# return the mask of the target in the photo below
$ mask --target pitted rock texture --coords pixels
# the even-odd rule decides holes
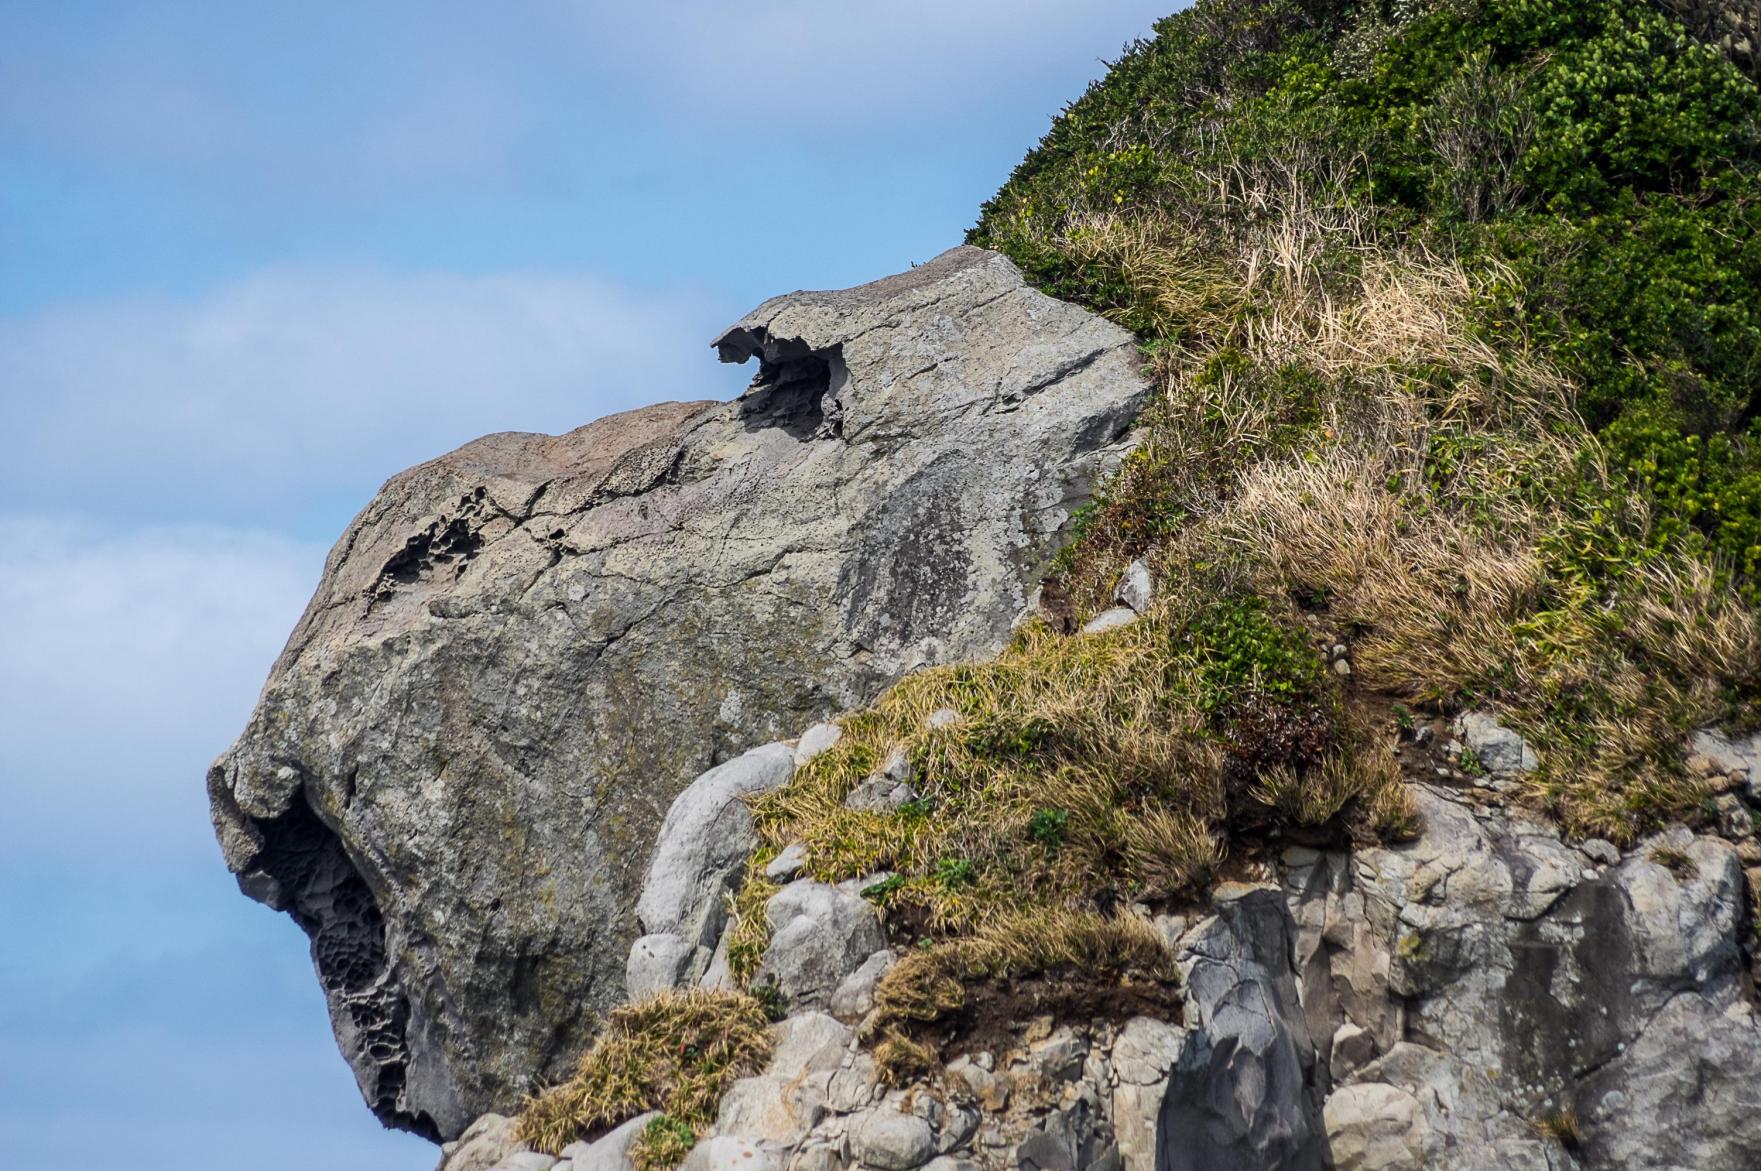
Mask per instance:
[[[340,1042],[372,1107],[385,1122],[449,1139],[480,1113],[512,1107],[535,1080],[560,1076],[585,1042],[589,1022],[620,997],[644,865],[668,804],[691,778],[747,749],[863,703],[912,666],[986,655],[1005,639],[1074,509],[1123,454],[1127,430],[1148,394],[1133,339],[1116,325],[1032,291],[1002,256],[961,247],[903,275],[845,292],[797,294],[768,302],[717,342],[724,360],[761,360],[752,388],[732,403],[665,404],[609,418],[565,435],[496,434],[393,478],[339,541],[243,735],[209,772],[211,807],[226,859],[249,894],[293,914],[309,932]]]

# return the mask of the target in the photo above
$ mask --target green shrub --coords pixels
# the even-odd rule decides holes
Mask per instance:
[[[1761,89],[1716,47],[1695,41],[1677,17],[1651,0],[1491,0],[1373,4],[1208,0],[1162,22],[1066,111],[983,212],[969,239],[1007,252],[1047,291],[1106,311],[1158,345],[1170,338],[1190,348],[1206,326],[1192,314],[1170,313],[1126,266],[1088,245],[1095,214],[1166,225],[1187,243],[1184,264],[1195,274],[1238,247],[1241,233],[1275,210],[1245,195],[1255,179],[1285,175],[1293,198],[1344,200],[1370,235],[1455,253],[1503,291],[1480,305],[1482,337],[1499,346],[1521,338],[1541,347],[1574,383],[1577,408],[1632,477],[1632,487],[1657,516],[1656,547],[1694,540],[1755,598],[1758,587],[1761,388]],[[1136,476],[1090,518],[1087,528],[1148,545],[1184,519],[1186,509],[1155,499],[1154,477]]]

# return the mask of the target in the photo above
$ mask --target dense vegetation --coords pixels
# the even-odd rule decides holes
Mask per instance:
[[[1004,251],[1046,292],[1102,311],[1139,335],[1157,392],[1132,455],[1086,513],[1047,583],[1053,611],[993,662],[920,672],[844,723],[843,740],[754,808],[765,840],[738,900],[731,966],[749,980],[765,946],[763,865],[785,844],[806,843],[809,875],[832,882],[884,873],[864,893],[886,908],[895,943],[918,945],[881,983],[871,1037],[886,1068],[907,1075],[934,1060],[932,1024],[967,1005],[967,984],[1078,969],[1125,983],[1166,979],[1156,941],[1129,907],[1189,900],[1229,861],[1279,843],[1395,840],[1416,828],[1400,757],[1415,721],[1489,707],[1536,747],[1540,764],[1512,793],[1572,834],[1630,843],[1670,822],[1704,820],[1710,794],[1683,759],[1686,734],[1705,723],[1757,724],[1761,705],[1761,88],[1725,51],[1696,39],[1666,0],[1204,0],[1163,22],[1069,108],[984,210],[971,242]],[[1103,633],[1077,634],[1137,558],[1154,569],[1156,602],[1137,623]],[[915,796],[898,809],[848,807],[846,796],[880,769],[908,773]]]
[[[1048,291],[1101,309],[1155,341],[1195,347],[1240,329],[1237,283],[1229,262],[1269,221],[1308,217],[1304,279],[1349,287],[1367,254],[1395,249],[1448,259],[1474,282],[1466,328],[1501,351],[1539,351],[1571,382],[1570,404],[1600,439],[1619,483],[1652,510],[1645,546],[1703,552],[1753,600],[1761,571],[1761,192],[1757,172],[1761,90],[1717,48],[1696,42],[1677,18],[1650,0],[1482,0],[1364,3],[1247,0],[1206,4],[1164,21],[1066,112],[987,208],[971,240],[1009,253]],[[1172,252],[1154,272],[1130,248],[1154,244]]]
[[[846,723],[846,741],[758,812],[773,843],[804,839],[820,877],[896,872],[877,896],[954,934],[1026,904],[1095,910],[1191,888],[1234,848],[1268,834],[1399,835],[1411,821],[1388,745],[1390,713],[1492,706],[1536,745],[1542,762],[1520,795],[1575,834],[1628,842],[1671,821],[1702,818],[1708,793],[1683,765],[1684,734],[1707,721],[1753,722],[1761,651],[1754,607],[1761,593],[1761,93],[1741,67],[1653,0],[1209,0],[1163,21],[1063,114],[984,211],[971,241],[1006,252],[1046,291],[1101,311],[1138,333],[1161,394],[1140,427],[1140,443],[1056,565],[1050,596],[1066,600],[1065,631],[1103,607],[1126,561],[1146,557],[1160,582],[1157,607],[1142,625],[1094,638],[1032,628],[996,663],[924,673]],[[911,759],[922,798],[893,814],[846,810],[841,798],[892,751]],[[1323,668],[1335,639],[1350,645],[1350,682]]]

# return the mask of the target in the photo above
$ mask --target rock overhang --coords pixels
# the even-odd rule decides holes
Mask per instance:
[[[562,436],[496,434],[394,477],[344,534],[245,731],[209,774],[216,833],[245,893],[293,915],[309,933],[340,1043],[371,1105],[386,1123],[449,1139],[486,1110],[509,1108],[537,1079],[556,1076],[585,1042],[593,1016],[619,998],[637,888],[659,820],[678,791],[703,769],[868,699],[905,670],[990,653],[1009,634],[1073,510],[1128,447],[1126,431],[1149,392],[1129,333],[1031,290],[1004,257],[961,247],[907,273],[857,289],[774,298],[717,339],[725,359],[760,359],[752,387],[732,403],[664,404],[614,416]]]

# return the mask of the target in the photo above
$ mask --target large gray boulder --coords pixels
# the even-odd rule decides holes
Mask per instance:
[[[344,533],[243,734],[208,774],[213,816],[226,859],[247,894],[290,914],[307,930],[338,1038],[369,1104],[386,1123],[449,1139],[486,1110],[511,1108],[535,1081],[564,1074],[595,1017],[620,997],[642,876],[665,811],[689,779],[757,744],[785,738],[836,711],[859,706],[915,665],[985,656],[1004,641],[1075,508],[1123,453],[1126,431],[1148,394],[1132,337],[1111,323],[1033,291],[1002,256],[962,247],[899,276],[845,292],[796,294],[770,301],[718,340],[725,361],[760,360],[753,386],[733,403],[664,404],[605,419],[567,435],[495,434],[393,478]]]
[[[1424,835],[1407,845],[1320,856],[1294,850],[1284,885],[1296,930],[1295,956],[1311,1035],[1349,1038],[1357,1052],[1350,1064],[1325,1071],[1333,1085],[1323,1113],[1338,1167],[1450,1167],[1467,1171],[1572,1165],[1550,1127],[1568,1119],[1583,1135],[1570,1137],[1580,1166],[1626,1170],[1673,1167],[1728,1171],[1761,1166],[1761,1025],[1751,1001],[1740,937],[1747,931],[1743,876],[1732,844],[1679,829],[1605,869],[1593,868],[1549,827],[1515,813],[1477,806],[1448,789],[1419,790]]]
[[[765,916],[772,935],[754,978],[756,984],[773,984],[790,1009],[827,1009],[841,983],[884,946],[885,939],[875,907],[858,894],[803,878],[788,885],[766,903]]]
[[[758,843],[747,801],[785,784],[794,773],[794,750],[788,744],[774,743],[750,751],[712,769],[693,781],[671,806],[658,834],[637,908],[638,921],[646,932],[678,934],[693,944],[713,945],[724,920],[723,895]]]
[[[1293,945],[1287,910],[1275,889],[1224,886],[1214,897],[1215,915],[1195,929],[1182,945],[1191,1029],[1170,1072],[1157,1126],[1160,1142],[1156,1166],[1171,1171],[1322,1171],[1326,1144],[1318,1118],[1321,1106],[1314,1073],[1317,1057],[1298,998],[1296,977],[1290,961]]]

